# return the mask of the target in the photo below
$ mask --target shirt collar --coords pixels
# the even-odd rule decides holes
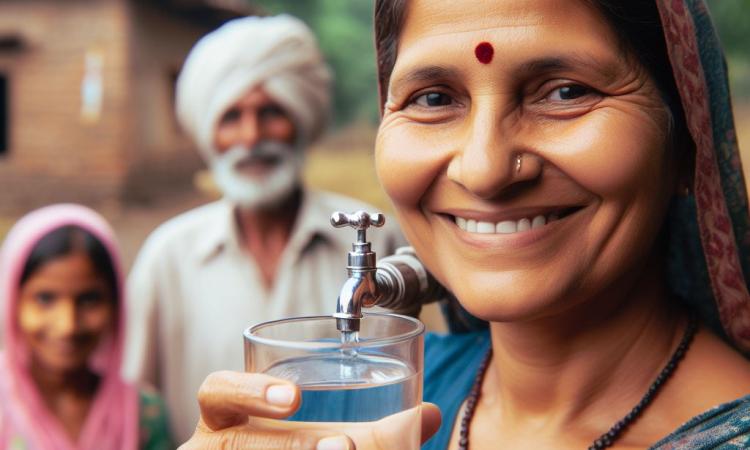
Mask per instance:
[[[234,246],[239,247],[239,235],[234,213],[234,204],[224,199],[222,199],[216,202],[215,208],[210,211],[211,216],[207,220],[208,225],[204,228],[203,233],[195,245],[196,253],[201,262],[205,262],[225,249],[229,246]]]
[[[292,251],[295,255],[300,255],[317,239],[321,239],[327,243],[339,247],[342,251],[342,258],[350,248],[354,238],[353,234],[333,228],[330,223],[330,217],[335,208],[322,193],[308,189],[303,192],[302,204],[290,238],[286,252]],[[205,262],[224,251],[233,249],[242,253],[240,234],[235,215],[235,205],[223,199],[217,202],[217,207],[209,221],[209,225],[202,237],[196,244],[196,251],[200,261]]]

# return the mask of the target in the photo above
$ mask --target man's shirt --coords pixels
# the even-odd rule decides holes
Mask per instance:
[[[356,239],[356,232],[351,228],[335,229],[329,224],[332,211],[353,212],[357,210],[375,211],[372,207],[357,200],[328,193],[306,191],[289,241],[281,256],[273,286],[266,290],[257,261],[243,248],[232,205],[225,201],[214,202],[179,215],[160,226],[149,237],[138,255],[128,280],[129,323],[124,372],[127,378],[150,382],[161,390],[166,400],[175,437],[181,444],[191,436],[199,417],[196,395],[203,380],[211,372],[219,370],[243,371],[243,330],[256,323],[295,316],[330,315],[335,311],[338,294],[346,278],[347,253]],[[368,237],[379,257],[390,255],[403,241],[393,218],[384,228],[369,228]]]

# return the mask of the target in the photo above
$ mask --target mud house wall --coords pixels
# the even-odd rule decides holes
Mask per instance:
[[[128,149],[130,165],[125,196],[130,200],[148,200],[160,192],[192,189],[191,183],[194,173],[204,165],[191,141],[178,125],[174,112],[174,83],[184,60],[190,49],[199,38],[212,29],[210,25],[197,23],[169,12],[147,1],[137,1],[130,4],[132,17],[130,24],[132,30],[130,34],[133,76],[133,96],[135,103],[134,123],[137,131]]]
[[[47,203],[63,201],[76,201],[98,206],[117,199],[129,165],[123,154],[124,144],[132,133],[128,67],[128,15],[126,5],[122,0],[69,0],[65,1],[5,0],[0,3],[0,36],[19,38],[21,49],[0,50],[0,74],[7,75],[9,100],[9,148],[0,158],[0,210],[25,210]],[[81,86],[85,71],[87,53],[100,60],[101,106],[98,114],[82,115]]]

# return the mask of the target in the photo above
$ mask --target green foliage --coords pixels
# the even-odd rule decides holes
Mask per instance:
[[[722,44],[727,56],[729,68],[730,82],[734,96],[742,100],[750,100],[750,0],[707,0],[710,12],[719,34]]]
[[[707,3],[713,19],[718,29],[723,46],[728,55],[742,59],[750,59],[750,1],[746,0],[708,0]]]
[[[333,106],[334,106],[334,124],[342,125],[359,120],[377,121],[378,115],[374,49],[372,35],[372,3],[368,0],[251,0],[254,5],[259,6],[269,14],[289,13],[303,20],[313,29],[319,40],[320,46],[335,75]]]

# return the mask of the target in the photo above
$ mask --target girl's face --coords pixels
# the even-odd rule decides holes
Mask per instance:
[[[18,322],[20,331],[31,352],[32,361],[45,370],[57,373],[74,371],[85,367],[90,356],[103,336],[113,328],[115,313],[115,300],[112,295],[112,288],[96,270],[88,256],[80,251],[51,260],[44,264],[21,286]]]
[[[652,80],[639,64],[628,58],[603,17],[586,2],[577,0],[499,0],[493,1],[411,0],[398,48],[398,57],[388,85],[388,97],[376,144],[376,165],[381,182],[392,200],[405,233],[431,271],[478,317],[497,321],[539,317],[618,290],[632,281],[651,254],[676,181],[666,146],[669,115]]]

